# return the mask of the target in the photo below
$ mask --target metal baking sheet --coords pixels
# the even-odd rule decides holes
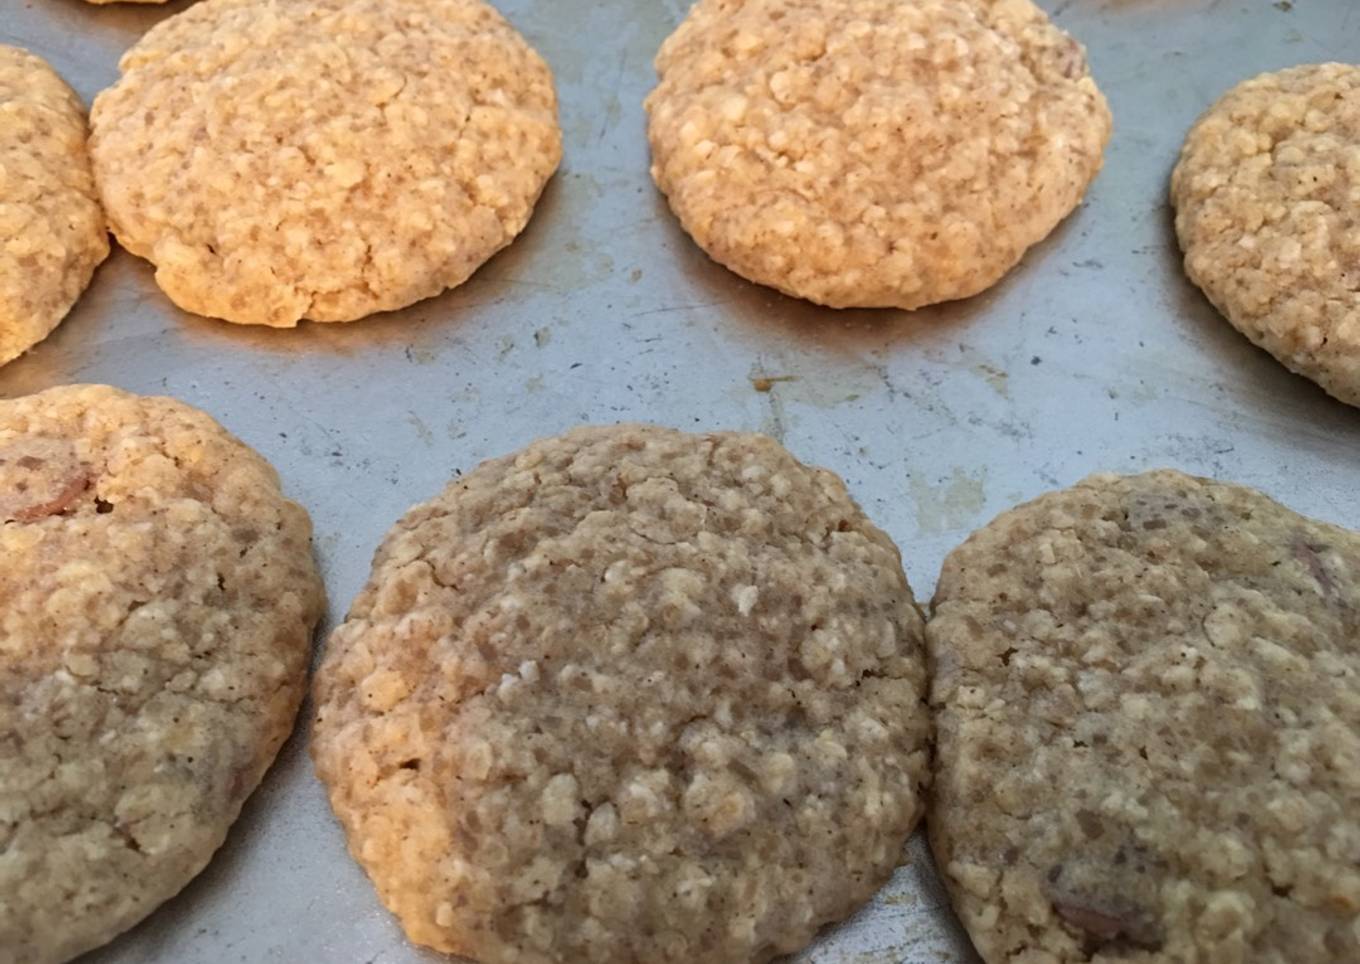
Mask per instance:
[[[70,382],[105,382],[143,393],[170,393],[209,411],[278,466],[290,494],[310,508],[330,598],[328,630],[360,587],[379,537],[407,506],[435,494],[453,473],[578,423],[647,420],[690,429],[756,429],[777,436],[802,459],[838,470],[871,516],[899,542],[917,596],[928,600],[945,553],[1002,509],[1095,471],[1169,466],[1257,486],[1305,513],[1360,526],[1360,412],[1331,400],[1237,336],[1183,277],[1165,200],[1167,177],[1188,124],[1226,87],[1261,70],[1360,55],[1360,4],[1342,0],[1040,0],[1057,21],[1083,41],[1115,116],[1115,137],[1088,201],[998,287],[970,301],[912,313],[824,310],[746,283],[708,260],[681,232],[649,180],[641,100],[653,83],[651,59],[689,0],[498,0],[499,6],[555,67],[567,155],[524,235],[459,289],[400,312],[347,325],[280,331],[240,328],[178,312],[155,287],[148,264],[117,250],[62,328],[24,359],[0,369],[0,397]],[[306,756],[301,726],[208,870],[143,924],[86,959],[92,964],[266,962],[432,962],[446,959],[409,946],[349,855]],[[919,834],[909,846],[910,862],[860,915],[826,933],[798,961],[873,964],[976,960],[952,917]],[[0,41],[24,45],[50,60],[87,101],[116,78],[116,58],[149,26],[188,5],[91,7],[78,0],[0,0]]]

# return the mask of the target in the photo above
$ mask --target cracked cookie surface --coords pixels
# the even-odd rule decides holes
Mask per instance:
[[[1331,63],[1302,66],[1260,75],[1233,88],[1201,117],[1189,134],[1172,177],[1171,195],[1186,272],[1232,325],[1291,370],[1315,381],[1337,399],[1360,406],[1360,159],[1360,66]]]
[[[975,294],[995,283],[1076,206],[1099,169],[1111,122],[1106,104],[1089,73],[1083,49],[1028,0],[700,0],[656,56],[659,84],[647,99],[654,179],[687,232],[712,258],[750,280],[832,307],[916,307]]]
[[[460,284],[523,229],[562,152],[552,75],[545,63],[495,10],[478,0],[205,0],[153,27],[121,60],[122,79],[95,99],[92,115],[94,172],[115,234],[126,248],[156,264],[156,281],[181,308],[235,322],[291,327],[301,320],[344,321],[402,307]]]
[[[72,90],[40,57],[18,48],[0,44],[0,365],[17,358],[56,328],[87,286],[97,265],[109,254],[108,232],[91,175],[84,108]]]
[[[0,959],[32,964],[63,961],[112,939],[175,894],[204,867],[291,730],[303,687],[312,630],[322,610],[322,592],[311,554],[309,521],[303,509],[282,497],[273,468],[204,414],[172,399],[140,397],[102,386],[71,386],[0,403],[0,694]]]
[[[834,474],[802,465],[766,436],[739,434],[694,435],[642,425],[579,429],[482,465],[403,518],[380,546],[370,581],[330,640],[315,683],[314,759],[354,853],[414,942],[484,961],[760,961],[805,945],[820,926],[848,914],[888,878],[920,813],[927,766],[922,625],[893,542],[868,521]]]
[[[954,551],[945,562],[927,631],[939,743],[928,823],[933,849],[954,903],[984,961],[1027,964],[1083,962],[1215,962],[1221,964],[1309,964],[1360,959],[1360,534],[1303,517],[1255,491],[1163,470],[1126,478],[1099,475],[1003,514]]]

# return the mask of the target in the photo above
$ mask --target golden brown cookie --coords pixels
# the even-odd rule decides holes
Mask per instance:
[[[894,544],[868,521],[834,474],[802,465],[764,435],[694,435],[653,427],[582,428],[482,465],[403,518],[378,550],[371,579],[330,641],[316,680],[313,756],[354,854],[413,941],[484,962],[757,962],[804,946],[822,925],[848,915],[888,878],[919,815],[927,765],[922,626]]]
[[[0,44],[0,366],[18,357],[49,334],[68,313],[109,251],[106,222],[96,197],[87,150],[85,113],[75,93],[41,58],[21,49]]]
[[[994,284],[1075,207],[1099,169],[1111,124],[1108,109],[1088,70],[1082,47],[1026,0],[700,0],[656,56],[659,84],[647,99],[654,179],[686,230],[711,257],[750,280],[829,306],[910,308],[970,296]]]
[[[346,321],[408,305],[460,284],[523,229],[562,152],[550,69],[494,9],[477,0],[206,0],[155,26],[120,61],[123,78],[97,98],[92,113],[94,171],[114,232],[125,247],[155,264],[157,283],[184,309],[239,323],[293,326],[300,320]]]
[[[310,551],[310,524],[303,509],[282,497],[273,468],[204,414],[172,399],[141,397],[101,386],[71,386],[0,403],[0,831],[0,961],[36,964],[64,961],[115,937],[175,894],[205,866],[291,730],[304,685],[312,630],[322,611],[322,590]]]
[[[1296,373],[1309,377],[1341,401],[1360,406],[1360,152],[1360,66],[1333,63],[1301,66],[1252,78],[1232,89],[1201,117],[1189,133],[1170,186],[1187,274],[1237,329]]]
[[[1251,489],[1160,471],[1131,477],[1097,476],[1001,515],[948,556],[928,627],[938,742],[928,824],[932,846],[957,910],[987,964],[1210,962],[1221,964],[1324,964],[1360,960],[1360,534],[1303,517]]]

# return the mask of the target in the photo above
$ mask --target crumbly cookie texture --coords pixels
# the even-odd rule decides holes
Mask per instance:
[[[1295,372],[1310,378],[1339,400],[1360,406],[1360,183],[1360,66],[1335,63],[1303,66],[1257,76],[1228,92],[1192,127],[1171,180],[1171,196],[1187,274],[1236,328]]]
[[[928,631],[938,742],[928,825],[934,852],[959,913],[985,961],[1030,964],[1119,961],[1302,964],[1360,960],[1360,535],[1303,517],[1251,489],[1160,471],[1127,478],[1101,475],[1003,514],[946,559]]]
[[[0,44],[0,365],[17,358],[55,329],[87,286],[97,266],[109,253],[106,221],[96,195],[87,152],[85,113],[75,93],[42,59],[22,49]]]
[[[481,466],[400,521],[377,553],[372,578],[330,641],[314,685],[317,717],[312,753],[351,848],[414,942],[488,962],[760,961],[805,945],[821,925],[847,915],[889,877],[920,814],[927,769],[922,626],[894,544],[868,521],[834,474],[802,465],[767,437],[741,434],[692,435],[653,427],[582,428]]]
[[[33,964],[65,961],[116,936],[176,893],[205,866],[292,727],[304,683],[311,633],[322,609],[322,591],[310,552],[310,523],[303,509],[282,497],[274,470],[206,415],[175,400],[134,396],[106,387],[76,385],[0,403],[0,699],[0,960]]]
[[[550,69],[494,9],[479,0],[204,0],[155,27],[121,59],[122,79],[96,99],[91,117],[95,175],[114,231],[123,246],[156,264],[156,280],[176,304],[188,310],[240,323],[292,326],[300,320],[346,321],[408,305],[460,284],[521,231],[562,154]]]
[[[1083,48],[1026,0],[700,0],[655,58],[660,83],[647,99],[654,179],[687,232],[711,257],[746,278],[825,305],[910,308],[973,295],[994,284],[1075,207],[1099,169],[1111,126],[1109,111],[1088,70]]]

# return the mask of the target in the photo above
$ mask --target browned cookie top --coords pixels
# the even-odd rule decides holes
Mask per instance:
[[[377,554],[371,579],[331,639],[317,677],[314,758],[355,854],[413,941],[484,961],[747,962],[798,949],[825,923],[846,916],[888,878],[921,811],[927,758],[922,626],[893,543],[869,522],[832,473],[803,466],[770,438],[739,434],[693,435],[650,426],[579,429],[479,467],[400,521]]]
[[[1211,107],[1190,131],[1172,179],[1171,193],[1187,273],[1235,327],[1294,371],[1314,380],[1336,398],[1360,406],[1360,66],[1334,63],[1302,66],[1258,76],[1236,86]]]
[[[87,286],[97,265],[109,254],[108,231],[96,195],[86,143],[87,131],[83,105],[67,84],[39,57],[19,48],[0,44],[0,365],[14,359],[43,339],[59,324]]]
[[[94,171],[113,229],[123,246],[156,264],[156,281],[181,308],[235,322],[291,327],[301,319],[345,321],[404,306],[459,284],[523,229],[562,152],[550,69],[493,7],[477,0],[204,0],[153,27],[120,61],[121,79],[97,98],[92,113]]]
[[[828,306],[914,307],[975,294],[995,282],[1077,205],[1098,169],[1111,124],[1108,109],[1088,70],[1083,48],[1027,0],[700,0],[656,56],[659,84],[647,99],[653,176],[688,233],[716,260],[749,279]]]

